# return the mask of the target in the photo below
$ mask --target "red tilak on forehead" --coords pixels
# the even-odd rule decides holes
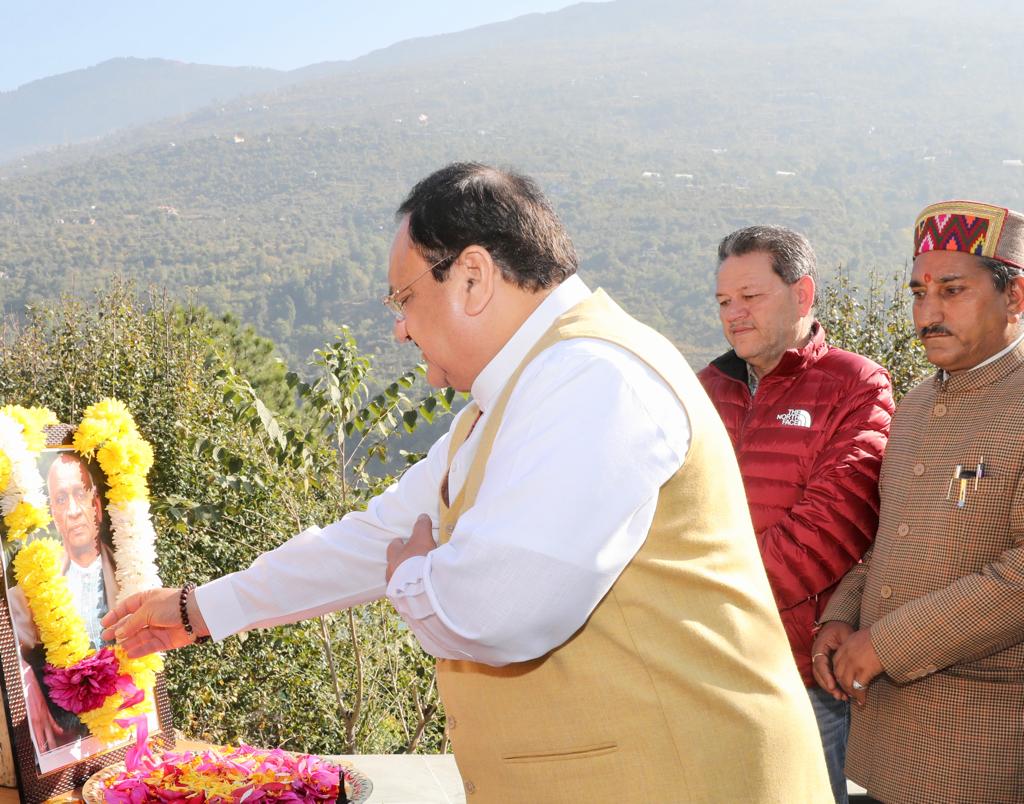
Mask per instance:
[[[932,275],[929,273],[925,273],[924,276],[924,281],[927,282],[931,282],[932,280]]]

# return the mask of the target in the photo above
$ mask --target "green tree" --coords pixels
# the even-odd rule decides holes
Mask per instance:
[[[388,444],[399,431],[412,432],[419,423],[450,412],[455,393],[448,389],[411,399],[408,395],[424,372],[422,367],[403,375],[374,396],[367,390],[372,361],[360,353],[353,337],[344,329],[339,340],[315,352],[312,366],[315,379],[308,383],[292,372],[285,380],[295,389],[305,423],[283,421],[265,404],[252,384],[227,364],[216,373],[223,401],[235,424],[253,435],[244,445],[218,437],[197,440],[195,448],[214,468],[207,479],[207,487],[216,490],[216,499],[204,504],[180,497],[168,502],[183,533],[206,533],[214,542],[223,531],[256,526],[289,535],[340,517],[340,513],[361,508],[395,479],[370,470],[388,463]],[[386,602],[379,602],[298,626],[320,639],[329,673],[302,693],[326,709],[332,700],[341,729],[339,744],[344,752],[414,750],[425,745],[435,749],[443,743],[443,729],[433,663]],[[264,715],[273,707],[255,688],[241,693],[255,698],[244,707],[261,712],[260,731],[263,744],[277,744],[288,735]],[[324,568],[326,572],[344,572],[344,568]]]
[[[935,368],[928,361],[917,337],[910,312],[910,299],[904,275],[895,274],[888,278],[870,271],[865,292],[857,289],[849,273],[841,267],[836,277],[819,296],[817,314],[831,344],[868,357],[889,370],[896,402]]]
[[[279,414],[289,417],[299,414],[295,396],[286,380],[288,369],[274,341],[259,335],[251,325],[242,323],[235,314],[227,313],[217,317],[204,307],[178,307],[177,314],[177,324],[184,333],[190,329],[207,332],[211,351],[220,363],[231,365],[248,379],[264,401]]]

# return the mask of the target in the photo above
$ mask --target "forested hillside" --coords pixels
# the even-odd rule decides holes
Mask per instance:
[[[634,1],[583,5],[457,34],[408,42],[349,63],[311,67],[303,83],[204,109],[182,120],[149,125],[109,141],[0,165],[0,293],[7,313],[62,291],[87,293],[119,273],[236,315],[279,343],[295,366],[347,322],[367,349],[380,350],[388,363],[412,363],[416,352],[390,350],[388,320],[376,300],[383,291],[394,208],[415,180],[449,160],[472,159],[514,166],[536,176],[553,199],[581,251],[584,280],[602,286],[677,342],[700,365],[721,343],[710,295],[715,243],[732,228],[758,221],[789,224],[810,234],[826,269],[845,262],[856,277],[870,268],[899,272],[907,259],[914,215],[923,204],[945,197],[974,197],[1024,207],[1024,105],[1012,79],[1024,66],[1024,13],[1018,5],[988,0],[952,22],[952,3],[838,4]]]
[[[109,135],[124,128],[174,116],[181,117],[217,100],[228,100],[290,83],[288,74],[280,71],[242,67],[221,67],[180,63],[163,59],[118,58],[84,69],[31,82],[15,90],[0,93],[0,162],[48,146],[64,146]]]

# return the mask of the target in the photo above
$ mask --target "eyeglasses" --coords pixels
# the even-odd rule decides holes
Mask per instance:
[[[398,297],[404,293],[425,275],[452,257],[449,255],[439,260],[430,266],[418,275],[410,282],[403,287],[381,298],[381,302],[400,320],[405,318],[405,304],[407,299],[399,301]]]

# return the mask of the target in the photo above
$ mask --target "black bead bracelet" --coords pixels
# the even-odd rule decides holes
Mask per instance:
[[[181,622],[186,633],[191,636],[195,633],[188,615],[187,604],[188,595],[196,589],[196,583],[189,582],[182,587],[179,596],[179,607]],[[202,636],[195,639],[196,644],[210,641],[210,636]]]

